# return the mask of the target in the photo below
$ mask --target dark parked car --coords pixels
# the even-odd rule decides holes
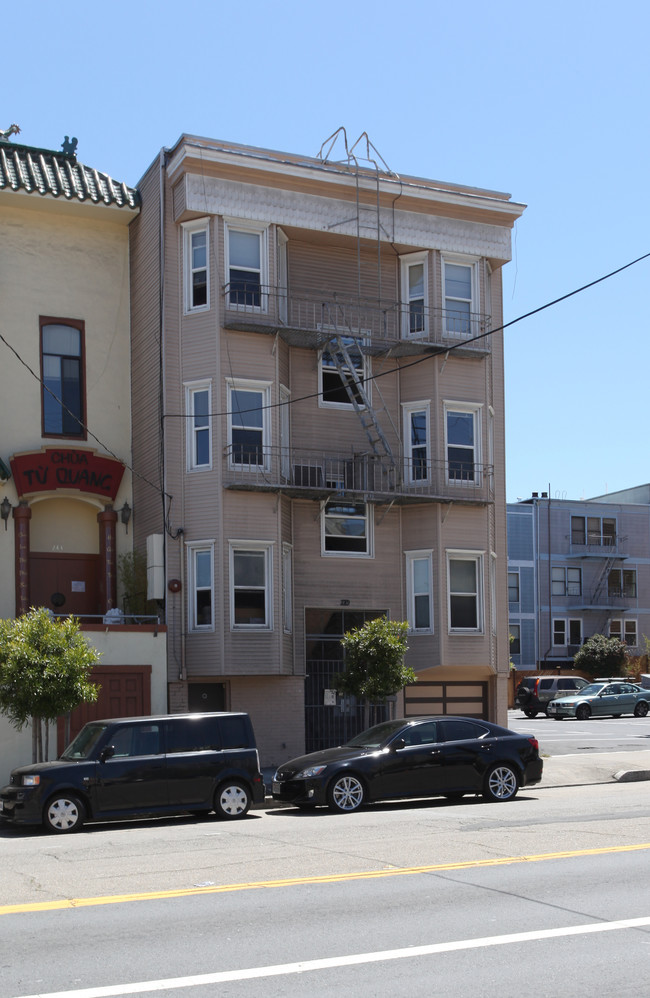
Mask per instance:
[[[12,771],[9,785],[0,789],[0,817],[19,825],[43,825],[54,833],[76,832],[86,820],[124,819],[128,817],[214,810],[221,819],[243,818],[253,802],[263,803],[265,791],[251,720],[246,713],[215,713],[205,714],[155,716],[92,721],[85,725],[57,761],[22,766]]]
[[[537,740],[483,720],[461,717],[417,717],[387,721],[362,732],[344,745],[308,754],[285,763],[275,772],[272,787],[273,798],[304,809],[326,804],[336,812],[352,812],[365,802],[386,799],[434,797],[460,798],[467,794],[482,794],[487,800],[502,801],[513,799],[519,787],[540,783],[543,767]]]
[[[551,701],[560,696],[568,696],[578,692],[588,685],[588,681],[579,676],[571,675],[548,675],[544,676],[527,676],[522,679],[517,688],[515,698],[515,705],[521,708],[526,716],[530,718],[536,717],[539,712],[544,712],[548,715],[548,706]]]

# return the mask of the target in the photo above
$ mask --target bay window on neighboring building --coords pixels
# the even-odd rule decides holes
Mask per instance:
[[[184,257],[184,296],[186,313],[206,310],[209,306],[209,271],[208,242],[209,224],[207,219],[201,219],[183,223]]]
[[[448,611],[450,632],[483,633],[483,609],[482,576],[483,552],[447,551],[448,588]]]
[[[185,386],[186,395],[187,461],[188,470],[200,470],[209,469],[212,463],[211,450],[211,388],[209,382],[197,382]]]
[[[214,623],[213,542],[195,542],[187,545],[188,556],[189,630],[194,631],[214,630]]]
[[[361,502],[331,501],[323,504],[321,519],[321,532],[322,554],[343,557],[372,557],[372,506]]]
[[[40,316],[40,340],[42,387],[42,436],[72,437],[85,440],[84,338],[85,328],[83,321],[51,318]]]
[[[229,547],[230,557],[230,614],[231,630],[273,630],[272,602],[272,552],[273,542],[257,541],[230,541]]]
[[[411,633],[433,633],[433,594],[432,551],[405,551],[406,561],[407,617]]]
[[[230,466],[268,469],[270,462],[270,442],[271,438],[270,415],[270,383],[231,379],[227,379],[228,393],[228,433]]]

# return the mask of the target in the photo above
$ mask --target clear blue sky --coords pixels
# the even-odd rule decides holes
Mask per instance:
[[[163,146],[171,146],[183,132],[310,155],[341,125],[353,142],[364,130],[392,171],[504,191],[529,206],[513,232],[513,260],[503,271],[506,322],[597,278],[650,251],[649,194],[650,5],[643,1],[549,0],[545,3],[414,0],[405,5],[379,0],[351,0],[226,3],[201,0],[114,3],[57,11],[49,4],[3,10],[3,93],[0,128],[18,122],[26,144],[59,150],[65,134],[78,137],[78,159],[133,186]],[[617,276],[506,331],[507,484],[509,501],[550,488],[552,495],[578,499],[650,481],[646,448],[649,259]]]

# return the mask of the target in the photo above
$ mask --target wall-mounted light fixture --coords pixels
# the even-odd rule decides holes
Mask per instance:
[[[128,525],[132,514],[132,510],[127,501],[125,501],[122,508],[118,511],[120,514],[121,522],[125,525],[126,529],[126,533],[128,534]]]
[[[11,511],[13,507],[6,495],[3,500],[0,504],[0,516],[4,522],[5,528],[5,532],[7,529],[7,522]]]

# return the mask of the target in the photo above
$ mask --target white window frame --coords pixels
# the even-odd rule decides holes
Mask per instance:
[[[257,381],[235,378],[226,378],[227,392],[227,407],[228,415],[227,434],[229,461],[229,469],[249,470],[253,473],[261,471],[269,471],[271,459],[270,450],[272,429],[271,424],[271,382],[263,381]],[[233,391],[241,391],[256,392],[262,394],[262,426],[261,430],[262,442],[262,463],[235,462],[233,446],[233,397]]]
[[[402,308],[401,334],[403,339],[420,339],[427,338],[429,334],[429,313],[428,266],[429,252],[423,252],[404,255],[400,257],[401,294]],[[415,266],[423,266],[423,302],[422,329],[411,333],[411,301],[420,299],[412,299],[410,293],[410,269]]]
[[[368,503],[340,500],[332,500],[321,503],[321,556],[327,558],[368,559],[374,557],[374,506]],[[362,519],[362,517],[348,516],[341,514],[337,517],[333,514],[327,514],[327,508],[342,505],[353,506],[363,506],[365,510],[363,518],[366,526],[365,532],[366,548],[365,552],[355,551],[348,551],[326,550],[326,543],[327,536],[325,528],[328,518],[348,519],[353,518]]]
[[[446,478],[449,485],[467,488],[479,488],[482,483],[482,416],[483,404],[448,400],[443,400],[445,463]],[[473,479],[459,479],[451,476],[449,454],[449,447],[458,445],[450,445],[448,430],[448,417],[453,413],[472,416],[474,440],[473,451]]]
[[[567,622],[565,618],[555,617],[552,620],[552,647],[567,647]],[[561,630],[563,637],[563,641],[556,641],[556,630],[557,632],[556,624],[561,624],[562,626]]]
[[[434,634],[433,597],[433,550],[413,550],[405,551],[406,569],[407,617],[409,623],[409,631],[413,634]],[[426,596],[428,600],[429,625],[425,627],[416,627],[416,598]],[[426,562],[427,589],[423,590],[417,588],[415,580],[415,570],[417,563]]]
[[[449,634],[484,635],[484,593],[483,570],[485,552],[460,549],[448,549],[446,553],[447,573],[447,592],[448,630]],[[477,626],[468,628],[452,626],[452,596],[473,596],[476,601],[476,614]],[[475,563],[475,579],[476,587],[475,592],[452,592],[451,585],[451,565],[452,561],[467,561]]]
[[[230,274],[231,270],[230,255],[230,232],[238,232],[257,235],[259,239],[260,259],[259,279],[260,283],[260,305],[241,303],[231,301],[229,290],[226,299],[226,306],[228,310],[253,313],[268,313],[269,253],[268,224],[231,218],[226,218],[224,223],[225,282],[229,289],[231,283]],[[255,269],[250,273],[258,273]]]
[[[403,424],[404,476],[407,483],[412,485],[428,484],[431,480],[431,442],[430,405],[429,401],[402,403],[403,415]],[[414,445],[412,439],[412,418],[414,414],[423,412],[425,417],[425,474],[421,477],[416,477],[415,472],[417,465],[413,455],[414,450],[421,448],[422,444]]]
[[[193,314],[208,311],[210,307],[210,227],[208,218],[202,218],[182,223],[183,239],[184,279],[184,314]],[[206,270],[206,304],[193,305],[193,277],[194,271]],[[193,236],[200,232],[205,232],[205,248],[206,256],[205,267],[194,268],[193,261]]]
[[[186,464],[188,472],[212,470],[212,404],[211,381],[205,381],[189,382],[184,385],[185,391],[186,433],[186,453],[187,459]],[[202,392],[207,392],[207,403],[208,407],[207,426],[196,427],[195,399],[197,394]],[[200,432],[207,432],[208,438],[208,462],[199,464],[197,457],[197,439]]]
[[[367,343],[367,337],[361,334],[351,336],[347,335],[342,338],[346,341],[353,341],[358,344],[359,351],[361,355],[361,367],[354,369],[362,382],[366,397],[371,401],[371,373],[370,356],[363,351]],[[326,348],[330,345],[326,344],[324,349],[319,351],[318,360],[318,401],[319,407],[330,409],[336,409],[344,411],[354,411],[354,406],[351,401],[343,402],[329,401],[324,398],[323,375],[323,354],[332,352]],[[323,325],[318,325],[319,330],[326,331],[330,328],[336,333],[335,327],[330,327]],[[365,409],[365,404],[358,402],[359,408]],[[335,367],[333,369],[339,374]]]
[[[273,541],[253,540],[229,540],[229,568],[230,628],[232,632],[273,631]],[[249,552],[258,553],[264,557],[264,584],[263,588],[265,617],[263,622],[244,624],[236,622],[235,601],[236,588],[235,583],[235,557],[240,552]]]
[[[289,634],[293,632],[293,548],[291,544],[287,543],[282,543],[282,604],[283,626],[284,633]]]
[[[188,630],[192,632],[213,632],[215,628],[215,598],[214,575],[214,541],[197,541],[186,544],[188,581]],[[196,559],[198,554],[208,554],[210,563],[210,614],[211,620],[209,624],[200,623],[197,619],[197,599],[198,593]],[[203,592],[206,587],[200,587]]]
[[[567,647],[577,645],[582,646],[584,634],[582,618],[576,618],[552,617],[552,647]],[[571,632],[571,624],[579,623],[580,631],[579,642],[570,642]],[[555,640],[556,632],[556,624],[562,624],[562,628],[564,636],[564,642],[559,642]]]
[[[444,253],[442,257],[442,280],[443,322],[445,335],[451,338],[461,339],[469,339],[476,335],[478,331],[473,326],[476,316],[479,311],[479,280],[478,259],[474,257]],[[449,265],[469,267],[471,274],[471,296],[468,300],[446,295],[446,269]],[[453,301],[469,302],[469,328],[466,333],[454,328],[455,322],[448,320],[448,311],[453,312]]]
[[[622,618],[614,618],[609,621],[609,637],[616,637],[623,642],[629,647],[638,647],[638,620],[624,617]],[[634,635],[634,641],[628,641],[628,625],[632,625],[629,629],[629,633]],[[617,624],[618,628],[612,631],[612,626]]]
[[[551,595],[559,597],[578,596],[582,595],[582,571],[580,567],[555,565],[551,567]],[[577,581],[569,578],[569,573],[578,575]]]

